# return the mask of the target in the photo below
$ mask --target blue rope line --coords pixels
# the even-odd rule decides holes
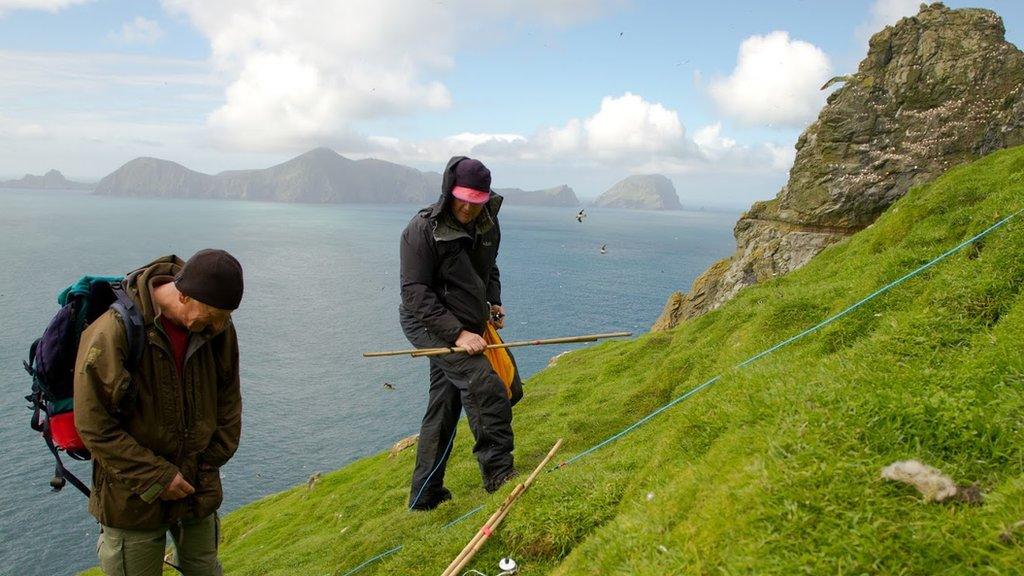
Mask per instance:
[[[392,548],[383,551],[373,558],[359,565],[345,573],[341,576],[349,576],[394,553],[402,549],[402,545],[400,544]],[[483,509],[483,504],[481,504],[470,510],[460,517],[441,527],[443,529],[450,528],[472,516],[477,512]]]
[[[1023,209],[1008,216],[971,238],[950,249],[922,266],[879,289],[852,305],[812,327],[773,346],[757,354],[738,364],[733,368],[740,369],[773,352],[828,325],[855,310],[871,300],[926,270],[967,246],[1001,227],[1017,216],[1024,213]],[[644,424],[656,416],[720,380],[724,372],[693,388],[650,413],[628,427],[554,467],[548,469],[549,472],[558,470],[567,465],[577,461],[622,437]],[[402,549],[402,546],[397,546],[366,561],[342,576],[350,576],[373,562]],[[446,529],[468,518],[482,509],[482,504],[443,526]]]
[[[404,546],[400,545],[383,552],[365,561],[354,568],[343,574],[343,576],[350,576],[358,572],[368,565],[396,552],[400,551]]]
[[[786,339],[736,365],[734,369],[740,369],[771,353],[828,325],[855,310],[871,300],[931,267],[1002,226],[1020,214],[1024,213],[1023,209],[1004,218],[971,238],[948,250],[934,259],[870,294],[856,303],[796,335]],[[716,382],[725,374],[723,373],[693,388],[654,411],[628,427],[549,470],[557,470],[592,453],[632,431],[659,414]]]
[[[410,504],[408,510],[412,510],[421,497],[424,490],[429,483],[429,481],[437,470],[445,463],[452,446],[454,439],[456,435],[459,421],[462,413],[460,408],[459,416],[457,419],[449,442],[444,452],[431,472],[423,482],[416,496]]]
[[[659,414],[716,382],[722,377],[719,375],[690,390],[654,411],[644,417],[621,431],[580,453],[572,457],[549,469],[549,471],[555,471],[584,457],[596,451],[639,427]]]
[[[442,526],[443,529],[446,529],[454,525],[459,523],[483,509],[484,505],[480,505],[448,523]]]

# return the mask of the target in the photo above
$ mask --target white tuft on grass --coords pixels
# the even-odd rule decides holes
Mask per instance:
[[[884,468],[881,473],[882,478],[907,484],[914,486],[924,497],[926,501],[943,502],[957,495],[957,486],[953,480],[935,468],[916,460],[896,461]]]

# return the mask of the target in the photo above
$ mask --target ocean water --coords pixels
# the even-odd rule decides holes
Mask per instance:
[[[246,294],[234,318],[239,335],[244,406],[242,443],[236,455],[223,470],[226,511],[305,481],[314,472],[334,470],[416,432],[426,400],[427,360],[403,358],[363,359],[362,351],[409,348],[398,326],[398,236],[417,206],[358,207],[217,201],[107,198],[72,192],[0,190],[0,417],[0,574],[63,576],[95,565],[96,524],[87,513],[85,499],[70,485],[61,494],[48,491],[53,461],[42,440],[29,429],[25,396],[31,383],[21,366],[29,345],[56,311],[55,293],[85,273],[122,274],[161,255],[174,253],[185,258],[204,246],[225,248],[238,257],[246,270]],[[573,209],[505,206],[501,214],[503,241],[499,258],[507,318],[503,338],[517,340],[616,331],[646,332],[672,290],[688,287],[699,272],[734,249],[731,231],[738,213],[588,210],[589,216],[581,225]],[[526,377],[543,368],[553,355],[576,346],[517,348],[516,359]],[[88,464],[72,462],[71,469],[88,479]]]

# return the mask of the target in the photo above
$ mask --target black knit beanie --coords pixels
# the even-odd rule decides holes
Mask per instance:
[[[212,307],[224,310],[234,310],[239,307],[243,292],[243,275],[241,263],[226,251],[217,249],[204,249],[195,253],[185,264],[174,280],[176,288],[183,294]]]

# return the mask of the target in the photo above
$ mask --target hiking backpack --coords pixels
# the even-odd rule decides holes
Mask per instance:
[[[60,293],[57,300],[61,308],[50,322],[40,338],[33,342],[30,348],[28,361],[24,362],[25,369],[32,377],[31,393],[26,397],[33,412],[30,424],[32,429],[41,434],[56,462],[54,478],[49,482],[54,492],[60,491],[68,481],[88,497],[91,491],[84,483],[65,468],[60,456],[62,451],[74,460],[88,460],[92,457],[80,437],[74,422],[74,371],[81,334],[93,322],[109,309],[114,309],[122,321],[126,332],[128,346],[127,371],[134,372],[140,362],[145,336],[142,316],[133,300],[125,291],[122,277],[86,276]]]

